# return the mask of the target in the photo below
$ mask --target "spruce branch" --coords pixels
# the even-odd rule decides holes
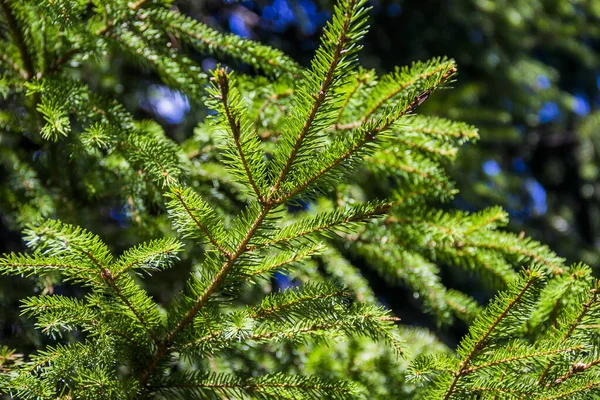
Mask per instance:
[[[591,368],[600,364],[600,357],[587,363],[581,362],[577,362],[572,364],[568,372],[558,378],[553,382],[547,384],[546,387],[551,387],[556,386],[561,384],[571,377],[576,374],[584,373]]]
[[[52,336],[56,335],[60,336],[63,331],[71,330],[78,326],[83,327],[84,331],[91,331],[99,325],[99,317],[96,311],[91,309],[82,301],[76,298],[72,298],[58,295],[51,295],[49,296],[41,296],[31,297],[23,301],[22,310],[22,314],[31,317],[37,317],[38,321],[35,325],[41,328],[43,333],[48,333]]]
[[[125,294],[122,288],[119,284],[120,280],[115,279],[109,269],[101,264],[98,261],[91,252],[86,252],[86,254],[91,261],[99,268],[101,277],[109,288],[110,288],[132,313],[146,332],[148,336],[152,339],[154,343],[158,344],[158,338],[150,329],[151,326],[142,313]]]
[[[329,306],[338,299],[344,299],[350,296],[349,292],[340,288],[335,285],[321,284],[305,284],[299,290],[291,289],[276,294],[272,294],[263,299],[259,305],[249,310],[250,314],[250,318],[259,319],[267,318],[271,319],[276,318],[285,320],[290,319],[299,315],[304,315],[312,317],[324,312],[330,312]]]
[[[273,77],[284,76],[288,78],[297,78],[302,75],[300,66],[280,51],[231,34],[219,33],[206,25],[174,11],[161,8],[148,8],[139,13],[139,17],[142,21],[147,20],[160,26],[168,32],[183,39],[187,43],[201,52],[221,56],[231,57],[262,71]]]
[[[282,250],[271,256],[268,256],[256,266],[249,268],[243,270],[240,274],[241,277],[246,278],[264,277],[272,274],[277,271],[285,270],[298,262],[307,258],[321,254],[326,247],[320,243],[312,244],[312,243],[305,246],[297,246],[292,250]],[[253,250],[247,248],[248,252]]]
[[[93,269],[86,272],[95,273],[106,286],[127,308],[153,341],[157,343],[157,339],[150,329],[152,325],[145,317],[143,311],[138,308],[139,302],[130,296],[136,294],[140,290],[132,286],[134,282],[129,282],[124,275],[116,279],[110,268],[112,257],[108,248],[99,238],[83,229],[56,221],[48,220],[38,226],[31,227],[27,232],[27,239],[30,246],[34,246],[40,251],[46,252],[55,257],[60,256],[86,263]]]
[[[229,80],[226,72],[222,67],[216,71],[215,76],[220,92],[220,98],[233,138],[241,164],[244,170],[249,184],[260,202],[264,204],[266,200],[259,187],[251,170],[250,169],[249,162],[246,157],[242,142],[243,139],[244,141],[241,123],[242,123],[238,117],[233,114],[235,112],[230,108],[229,99]],[[259,173],[264,171],[258,170]],[[258,156],[262,159],[262,155]]]
[[[564,274],[566,271],[563,262],[565,260],[559,257],[546,246],[539,243],[528,238],[524,240],[513,234],[502,232],[495,232],[492,234],[495,239],[491,240],[483,234],[472,243],[477,247],[514,255],[522,259],[530,260],[538,264],[546,267],[549,272],[556,276]]]
[[[460,122],[453,121],[438,117],[428,116],[416,115],[411,118],[404,121],[405,125],[401,126],[403,130],[420,133],[437,138],[446,139],[446,138],[459,140],[459,144],[465,141],[471,141],[479,139],[478,129],[473,126]]]
[[[580,398],[584,399],[584,397],[578,397],[581,396],[586,396],[592,391],[600,387],[600,381],[595,380],[591,380],[591,381],[567,391],[553,395],[549,396],[543,396],[539,397],[539,400],[548,400],[569,399]]]
[[[169,267],[171,260],[177,257],[177,254],[183,250],[183,244],[172,238],[165,238],[151,241],[127,250],[114,264],[115,274],[115,279],[118,279],[121,275],[129,273],[131,271],[141,270],[148,273],[154,270],[162,270]]]
[[[471,326],[456,355],[421,331],[406,330],[402,336],[421,357],[413,364],[411,379],[432,383],[423,396],[435,398],[585,398],[598,389],[598,284],[587,266],[565,267],[563,259],[538,242],[503,231],[508,215],[497,207],[476,214],[432,210],[429,200],[447,201],[457,192],[445,169],[463,143],[479,138],[475,127],[441,118],[414,115],[418,106],[456,74],[455,61],[437,58],[381,76],[355,68],[368,8],[363,0],[340,0],[310,68],[304,70],[278,50],[216,31],[167,7],[169,2],[134,0],[86,3],[77,0],[47,2],[0,0],[7,27],[10,41],[0,47],[0,63],[7,73],[0,81],[0,93],[15,110],[0,115],[1,129],[25,135],[30,129],[19,118],[37,109],[43,119],[41,157],[33,160],[13,149],[12,136],[0,142],[0,163],[9,173],[8,188],[0,188],[2,203],[9,203],[8,221],[20,224],[46,214],[78,218],[71,207],[86,195],[96,196],[88,206],[121,204],[136,223],[112,244],[119,247],[133,239],[163,233],[163,237],[132,247],[115,260],[106,243],[82,229],[48,221],[25,231],[33,253],[0,256],[0,274],[41,276],[40,285],[58,290],[60,279],[77,283],[89,292],[82,300],[56,295],[26,299],[23,310],[45,334],[75,339],[78,343],[50,347],[7,369],[8,377],[0,377],[2,390],[20,398],[95,397],[129,398],[147,396],[314,399],[358,396],[381,382],[399,382],[397,390],[422,396],[419,388],[404,384],[403,367],[391,357],[403,353],[393,314],[379,305],[361,266],[369,266],[388,283],[405,285],[439,325],[459,318]],[[157,123],[139,122],[118,103],[102,98],[90,88],[68,78],[79,74],[76,56],[84,71],[109,48],[157,71],[166,84],[206,103],[216,114],[194,131],[194,137],[181,144],[171,141]],[[170,267],[184,246],[170,236],[170,227],[201,245],[186,249],[184,266],[193,268],[184,291],[165,309],[155,303],[138,279]],[[441,270],[457,266],[489,276],[509,287],[485,308],[467,294],[445,287]],[[197,51],[248,65],[268,77],[234,73],[218,67],[209,86],[198,64],[183,53],[181,43]],[[249,305],[246,301],[276,286],[263,280],[302,262],[291,289],[275,292]],[[349,372],[354,383],[283,374],[264,374],[275,364],[295,373],[322,372],[327,376]],[[38,171],[40,167],[63,161],[67,154],[73,169],[58,172],[74,182],[55,181],[53,171]],[[21,112],[22,94],[33,96],[35,108]],[[365,337],[389,344],[374,351],[365,347]],[[19,37],[30,58],[31,74],[19,49]],[[367,168],[348,180],[346,175],[363,165]],[[529,268],[520,277],[514,270],[516,264]],[[5,372],[4,354],[0,346],[0,371]],[[308,357],[298,364],[295,350]],[[382,223],[365,224],[387,214]],[[333,187],[335,195],[318,197]],[[74,71],[59,71],[67,62]],[[349,343],[330,343],[351,336]],[[369,201],[384,194],[385,201]],[[206,374],[207,369],[228,374]]]
[[[497,359],[492,361],[474,365],[464,371],[464,375],[470,374],[482,369],[488,368],[503,364],[530,359],[543,358],[557,354],[566,353],[574,353],[585,348],[581,345],[575,345],[577,346],[572,346],[554,349],[534,351],[529,353]]]
[[[445,79],[456,72],[454,65],[448,71],[448,64],[453,65],[453,61],[440,62],[440,64],[432,68],[427,65],[425,66],[424,70],[426,71],[416,76],[410,72],[411,79],[407,80],[400,80],[400,82],[396,83],[397,86],[392,88],[389,90],[375,102],[367,112],[363,118],[367,120],[380,108],[393,97],[407,88],[413,85],[419,81],[423,81],[432,76],[443,71],[449,75],[443,79]],[[397,77],[401,74],[397,72],[394,77],[390,77],[390,81],[397,81]],[[380,82],[381,87],[388,84],[386,77]],[[412,69],[417,69],[415,65]]]

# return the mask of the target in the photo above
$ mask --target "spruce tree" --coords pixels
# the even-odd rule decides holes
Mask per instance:
[[[381,76],[359,67],[360,41],[367,32],[368,8],[363,0],[341,0],[323,34],[321,44],[308,68],[303,68],[276,49],[216,31],[169,8],[170,1],[0,0],[4,28],[1,54],[3,107],[0,140],[4,176],[1,205],[5,223],[21,230],[29,251],[4,254],[0,259],[0,273],[33,280],[42,293],[22,299],[21,312],[51,339],[30,355],[4,345],[0,350],[0,391],[17,399],[73,398],[380,398],[387,397],[435,399],[486,398],[591,398],[600,386],[597,281],[585,265],[570,266],[543,244],[502,230],[508,214],[496,207],[473,213],[454,211],[446,204],[457,191],[445,172],[462,144],[478,139],[475,127],[433,116],[415,115],[420,105],[455,78],[457,67],[452,59],[438,58],[410,65]],[[182,143],[170,139],[156,122],[136,119],[119,101],[84,81],[87,74],[102,74],[102,59],[119,53],[143,69],[151,69],[170,87],[186,95],[195,106],[208,106],[208,115]],[[423,312],[444,328],[458,319],[469,325],[469,332],[454,351],[426,330],[401,324],[402,310],[390,310],[380,304],[363,272],[370,270],[418,298]],[[85,229],[100,203],[116,199],[127,206],[128,234],[141,241],[118,255],[115,251],[130,239],[125,229],[100,235]],[[472,274],[497,294],[487,305],[443,284],[439,269]],[[151,275],[168,276],[181,262],[192,267],[179,291],[166,299],[150,294]],[[227,62],[205,73],[195,60],[195,54],[211,54]],[[272,286],[274,274],[287,274],[295,283],[282,291]],[[366,181],[375,182],[376,191],[363,190]]]

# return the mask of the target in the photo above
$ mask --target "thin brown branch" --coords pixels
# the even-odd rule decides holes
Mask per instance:
[[[225,258],[230,259],[232,255],[228,250],[221,245],[211,233],[196,217],[193,212],[188,206],[183,197],[181,191],[177,190],[176,189],[175,194],[177,199],[184,208],[188,215],[196,225],[209,240],[211,244],[213,244]]]
[[[490,362],[473,366],[469,368],[464,371],[464,375],[466,375],[481,369],[486,368],[497,365],[511,362],[524,359],[535,357],[540,357],[574,351],[581,350],[584,346],[575,346],[573,347],[563,348],[537,352],[528,354],[511,357]]]
[[[133,305],[129,300],[122,292],[120,288],[116,283],[116,279],[108,268],[101,264],[99,260],[89,251],[84,251],[84,253],[89,260],[99,269],[101,277],[108,286],[114,291],[117,296],[130,310],[138,320],[143,328],[151,339],[158,345],[158,338],[149,330],[149,325],[143,316]]]
[[[263,242],[252,246],[247,247],[246,251],[252,251],[267,246],[271,246],[295,239],[332,228],[336,226],[361,221],[384,214],[391,208],[391,203],[386,203],[371,212],[364,214],[359,214],[348,217],[334,223],[324,225],[311,229],[305,230],[296,234],[292,237],[286,237]],[[281,200],[285,202],[285,199]]]
[[[576,318],[571,324],[561,339],[560,344],[564,343],[571,335],[575,329],[579,326],[582,320],[587,313],[591,308],[593,304],[597,301],[598,290],[593,288],[592,292],[592,296],[588,302],[584,303],[581,311]],[[540,376],[538,380],[538,384],[542,383],[546,377],[553,363],[549,362],[545,367]]]
[[[360,126],[370,119],[371,117],[379,108],[393,97],[408,87],[414,85],[417,81],[425,79],[434,75],[448,66],[444,63],[431,71],[426,72],[406,82],[400,84],[384,96],[370,108],[360,120],[347,124],[338,124],[334,125],[334,130],[345,130],[354,129]],[[456,70],[453,66],[445,75],[443,78],[444,81],[456,72]]]
[[[577,362],[573,364],[567,373],[560,377],[550,384],[546,385],[547,388],[556,386],[564,382],[572,376],[576,374],[584,372],[595,366],[600,364],[600,359],[596,359],[588,363]]]
[[[235,117],[230,108],[228,99],[229,91],[229,83],[227,74],[225,70],[222,68],[217,71],[217,82],[221,93],[220,97],[234,141],[238,153],[243,167],[249,182],[259,201],[264,204],[265,198],[261,192],[250,170],[249,165],[241,144],[241,127],[240,120]]]

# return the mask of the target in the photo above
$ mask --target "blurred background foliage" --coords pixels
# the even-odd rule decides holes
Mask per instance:
[[[371,26],[361,58],[364,67],[382,72],[391,71],[395,66],[444,55],[457,59],[460,74],[452,89],[436,92],[419,111],[425,114],[442,116],[471,123],[479,127],[481,139],[477,144],[464,146],[451,170],[460,192],[448,207],[473,211],[499,203],[511,214],[510,230],[522,231],[547,244],[571,262],[581,260],[598,269],[600,265],[600,110],[600,2],[592,0],[408,0],[390,2],[372,2]],[[314,53],[324,23],[330,18],[333,2],[324,0],[261,0],[237,2],[177,0],[172,5],[184,13],[219,29],[275,46],[306,66]],[[93,64],[94,71],[75,69],[81,79],[93,89],[117,98],[138,118],[152,118],[159,122],[169,136],[180,142],[190,137],[196,125],[208,113],[204,106],[167,87],[152,72],[141,73],[136,61],[109,53],[109,57]],[[67,222],[84,226],[112,243],[119,243],[118,252],[143,240],[153,229],[137,230],[131,204],[120,204],[109,192],[123,190],[117,181],[102,198],[78,198],[78,212],[54,216]],[[16,331],[32,335],[27,340],[34,344],[42,339],[18,315],[18,301],[27,291],[64,290],[60,287],[31,287],[24,280],[1,278],[16,296],[1,296],[0,338],[20,338]],[[24,222],[12,220],[7,213],[0,220],[0,245],[2,252],[23,250],[19,231]],[[389,287],[371,272],[364,271],[381,300],[394,308],[414,301],[411,295]],[[150,282],[150,293],[168,299],[181,288],[162,277]],[[435,326],[433,321],[425,321],[415,305],[414,319],[403,309],[403,323]],[[463,326],[441,335],[447,343],[454,344],[465,331]],[[195,59],[207,72],[216,66],[217,60],[196,54]],[[55,167],[64,171],[64,185],[53,190],[70,190],[68,169],[78,167],[72,164]],[[442,276],[453,287],[473,284],[464,277]],[[168,229],[163,215],[157,213],[156,230]],[[11,200],[1,198],[4,177],[0,177],[0,205]],[[275,284],[285,287],[287,278],[280,276]],[[484,302],[489,294],[471,294]],[[171,46],[185,46],[173,37]],[[0,124],[10,124],[0,112]],[[24,169],[21,180],[27,184],[27,173]],[[0,160],[5,168],[11,163],[5,158]],[[44,204],[24,205],[43,209]],[[186,270],[185,260],[178,268]]]

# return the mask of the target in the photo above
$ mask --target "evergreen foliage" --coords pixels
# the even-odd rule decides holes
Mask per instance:
[[[439,57],[380,76],[357,65],[361,38],[367,33],[367,7],[364,0],[340,0],[310,67],[303,69],[278,50],[216,31],[169,8],[170,1],[97,1],[63,0],[51,2],[0,0],[4,33],[1,60],[4,103],[0,139],[4,177],[0,206],[6,223],[21,230],[29,251],[0,256],[0,273],[33,279],[44,292],[22,300],[21,312],[52,340],[26,355],[5,345],[0,348],[1,393],[18,399],[73,398],[373,398],[396,397],[434,399],[485,398],[591,398],[600,388],[597,281],[585,265],[570,266],[543,244],[503,230],[508,214],[496,207],[469,214],[439,206],[457,193],[446,172],[461,144],[478,139],[477,130],[468,124],[414,114],[421,104],[456,77],[455,61]],[[168,138],[157,123],[135,119],[120,102],[79,78],[96,71],[103,57],[114,52],[156,73],[165,84],[184,93],[196,106],[206,104],[211,113],[182,144]],[[390,310],[380,303],[360,270],[373,272],[411,293],[441,328],[461,319],[470,330],[454,352],[428,332],[398,323],[403,310]],[[86,205],[116,199],[126,206],[138,244],[115,256],[123,232],[97,235],[79,226],[89,226]],[[497,294],[487,305],[443,284],[441,270],[473,274]],[[165,276],[181,262],[192,267],[173,297],[164,299],[150,292],[152,275]],[[220,65],[207,74],[194,62],[194,51],[216,55],[233,64],[247,64],[256,71],[249,75]],[[286,272],[297,285],[276,291],[270,278]],[[366,181],[375,182],[377,191],[363,190]],[[172,45],[174,37],[190,47]],[[60,294],[71,286],[74,295]]]

